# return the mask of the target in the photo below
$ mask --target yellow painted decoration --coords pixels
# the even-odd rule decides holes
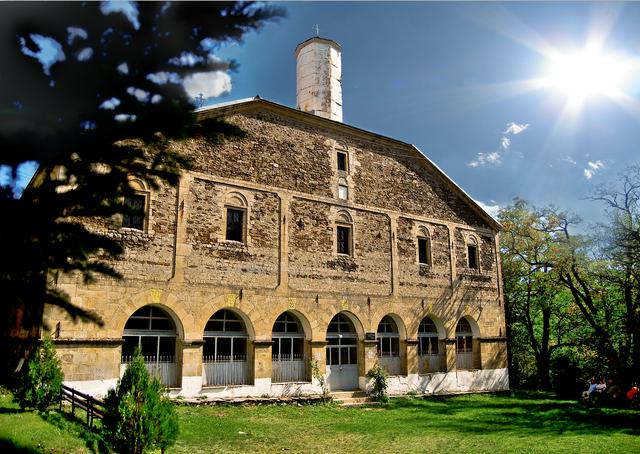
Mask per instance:
[[[349,308],[349,301],[346,299],[342,299],[340,303],[342,311],[343,310],[345,310]]]
[[[288,298],[288,307],[291,309],[295,309],[296,307],[296,299],[294,298]]]
[[[160,303],[162,296],[162,290],[158,289],[152,289],[150,292],[150,296],[152,303],[158,304],[159,303]]]
[[[231,306],[235,307],[237,302],[238,298],[237,294],[233,293],[229,293],[231,294],[227,294],[226,298],[226,302],[227,306]]]

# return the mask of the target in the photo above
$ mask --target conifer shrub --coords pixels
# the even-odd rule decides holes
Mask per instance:
[[[53,342],[50,337],[45,337],[28,362],[25,370],[18,376],[14,390],[14,400],[19,404],[22,409],[30,408],[34,408],[41,411],[46,411],[51,405],[59,400],[62,387],[63,375],[60,360],[57,358]]]
[[[149,376],[140,350],[137,348],[132,361],[127,367],[123,376],[115,388],[108,391],[105,401],[105,417],[103,421],[103,434],[106,441],[115,452],[122,453],[141,454],[151,449],[159,449],[163,451],[175,443],[179,431],[177,415],[173,406],[169,399],[163,396],[164,386],[156,379]]]
[[[388,402],[387,390],[388,384],[387,382],[389,373],[377,364],[367,372],[367,378],[371,379],[371,387],[369,392],[373,399],[380,402]]]

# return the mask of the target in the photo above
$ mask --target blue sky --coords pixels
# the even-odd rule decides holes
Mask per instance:
[[[236,59],[240,64],[239,72],[231,74],[231,91],[208,102],[216,103],[258,95],[295,108],[295,45],[313,35],[312,27],[318,23],[321,36],[335,40],[342,44],[344,122],[415,144],[476,200],[488,206],[503,206],[519,196],[537,205],[554,204],[582,215],[587,223],[598,220],[603,207],[585,199],[598,184],[614,182],[621,169],[638,160],[640,139],[640,70],[637,65],[640,60],[640,3],[613,4],[537,2],[527,3],[457,3],[308,2],[284,4],[289,17],[249,36],[241,46],[233,45],[218,50],[219,57]],[[625,82],[616,87],[618,96],[599,92],[588,95],[579,103],[567,93],[567,87],[539,82],[556,68],[549,62],[552,55],[569,58],[595,42],[600,56],[613,56],[626,63]],[[582,80],[585,75],[580,73],[571,77]]]

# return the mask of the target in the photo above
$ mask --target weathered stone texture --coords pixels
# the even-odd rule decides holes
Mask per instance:
[[[387,216],[355,210],[350,210],[354,221],[352,226],[354,251],[354,256],[337,254],[335,239],[335,222],[338,217],[336,210],[327,204],[307,200],[297,199],[291,203],[291,212],[289,254],[290,287],[297,290],[316,292],[332,292],[346,294],[388,295],[391,290],[390,224]]]
[[[189,197],[190,211],[186,222],[187,242],[191,247],[191,251],[186,260],[185,278],[187,282],[194,283],[241,287],[272,288],[278,284],[279,254],[279,222],[278,218],[279,202],[277,195],[257,191],[243,190],[249,206],[246,230],[246,242],[226,241],[226,232],[223,220],[226,200],[225,195],[237,189],[228,186],[195,179],[191,186]]]
[[[399,217],[397,233],[400,293],[404,296],[426,297],[437,300],[450,289],[451,277],[451,268],[449,247],[448,230],[446,226],[423,222],[418,222],[405,217]],[[426,228],[429,233],[429,237],[431,249],[431,264],[418,264],[418,227]]]

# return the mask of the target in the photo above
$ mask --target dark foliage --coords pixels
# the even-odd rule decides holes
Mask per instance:
[[[99,2],[41,3],[4,2],[0,4],[0,53],[3,59],[0,82],[0,164],[11,169],[11,180],[0,189],[0,209],[4,216],[0,226],[0,288],[2,303],[3,371],[10,372],[39,335],[45,303],[63,307],[73,318],[100,322],[98,317],[70,304],[67,296],[54,287],[59,273],[78,272],[87,283],[99,276],[119,277],[108,261],[123,252],[120,244],[89,227],[87,220],[114,219],[128,212],[122,198],[133,193],[128,178],[137,176],[153,187],[163,184],[175,185],[189,161],[172,151],[171,142],[189,135],[205,134],[215,139],[231,129],[213,121],[196,122],[192,105],[179,80],[190,73],[234,69],[236,64],[209,57],[220,43],[238,41],[247,33],[284,14],[278,7],[245,3],[170,3],[138,2],[137,7],[137,27],[122,13],[103,14]],[[53,38],[65,58],[46,68],[28,53],[39,53],[41,37]],[[35,161],[40,167],[28,189],[17,199],[15,188],[20,164]],[[165,83],[151,80],[150,73],[169,80]]]

